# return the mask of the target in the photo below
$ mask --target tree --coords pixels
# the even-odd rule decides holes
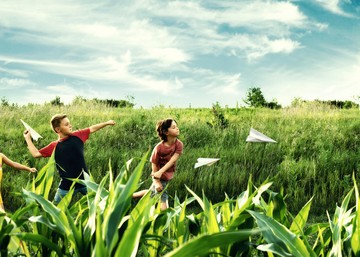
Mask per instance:
[[[6,97],[2,97],[1,100],[1,106],[9,106],[9,102],[7,98]]]
[[[60,96],[56,96],[55,99],[51,100],[50,103],[51,105],[56,106],[63,106],[64,104],[65,103],[61,102]]]
[[[249,105],[251,107],[265,107],[267,103],[260,88],[258,87],[252,87],[248,89],[246,98],[243,100],[245,104]]]

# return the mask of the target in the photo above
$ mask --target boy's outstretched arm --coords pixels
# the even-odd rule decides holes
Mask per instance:
[[[109,121],[93,125],[89,127],[90,131],[90,133],[96,132],[97,131],[107,126],[111,125],[111,126],[116,124],[114,120],[109,120]]]
[[[41,153],[39,151],[35,146],[32,141],[30,132],[29,130],[25,130],[23,135],[24,135],[25,140],[28,146],[28,148],[33,157],[37,158],[42,157]]]

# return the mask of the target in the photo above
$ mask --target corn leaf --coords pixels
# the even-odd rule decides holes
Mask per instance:
[[[360,256],[360,208],[359,191],[355,177],[354,173],[353,176],[354,187],[356,200],[356,211],[353,223],[353,229],[351,237],[351,247],[356,256]]]
[[[233,231],[216,233],[211,235],[203,235],[196,238],[178,247],[172,251],[166,254],[164,257],[179,257],[190,256],[194,257],[199,256],[208,256],[208,252],[212,249],[218,247],[224,246],[246,239],[251,236],[259,233],[259,230],[253,229],[251,230]]]
[[[62,234],[71,241],[72,241],[73,237],[72,233],[68,226],[68,220],[64,212],[63,212],[53,204],[47,200],[42,197],[42,196],[29,191],[23,189],[23,194],[27,197],[35,200],[41,205],[42,209],[52,217],[53,221],[53,223],[61,234]]]
[[[306,246],[304,242],[297,236],[284,226],[275,220],[261,213],[256,212],[252,211],[248,211],[256,220],[259,228],[263,230],[262,234],[263,234],[265,241],[269,244],[274,244],[278,247],[284,248],[283,251],[296,257],[311,256],[315,257],[315,253],[313,251],[309,251]]]
[[[15,235],[17,236],[17,237],[23,240],[39,243],[40,243],[46,246],[57,253],[57,256],[63,256],[61,249],[58,245],[54,243],[46,237],[42,235],[38,234],[28,233],[20,233]]]
[[[290,254],[285,251],[284,250],[284,249],[275,244],[263,244],[258,246],[257,249],[265,252],[269,252],[277,254],[280,256],[286,257],[290,257],[294,256]]]
[[[332,236],[332,241],[333,245],[331,250],[330,252],[330,256],[341,256],[342,254],[342,235],[341,237],[343,226],[345,225],[346,221],[351,213],[347,211],[350,200],[354,189],[351,189],[345,197],[343,201],[342,200],[341,208],[337,207],[333,218],[333,222],[331,222]]]
[[[306,224],[308,217],[313,197],[302,207],[302,208],[295,218],[294,219],[290,227],[290,231],[296,234],[298,234],[302,233],[303,229]]]
[[[118,243],[118,227],[121,221],[126,214],[130,206],[131,201],[133,192],[137,189],[137,184],[141,177],[142,171],[147,160],[147,155],[148,154],[144,155],[127,182],[125,186],[123,186],[120,184],[122,180],[116,180],[114,184],[115,189],[113,193],[110,193],[109,198],[108,205],[104,213],[103,230],[103,234],[105,235],[106,243],[110,250],[114,248]]]

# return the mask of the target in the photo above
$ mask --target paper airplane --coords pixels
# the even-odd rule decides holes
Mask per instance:
[[[20,120],[23,124],[26,129],[30,131],[31,135],[32,138],[36,141],[40,138],[41,138],[43,137],[39,134],[25,122],[21,119]]]
[[[221,159],[219,158],[198,158],[196,163],[195,164],[194,168],[197,168],[205,165],[209,166],[213,164],[219,160]]]
[[[273,143],[277,143],[276,141],[270,138],[256,130],[252,128],[250,128],[250,132],[246,140],[246,142],[264,142]]]

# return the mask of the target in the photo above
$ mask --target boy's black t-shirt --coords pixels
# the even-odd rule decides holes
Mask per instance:
[[[89,137],[90,132],[89,128],[81,130],[78,130],[74,132],[68,137],[61,140],[55,141],[51,143],[43,148],[39,150],[43,157],[50,157],[54,150],[55,152],[55,160],[57,169],[61,178],[59,188],[65,190],[69,190],[73,182],[65,178],[75,178],[84,179],[83,171],[88,173],[85,161],[84,154],[84,144]],[[81,188],[85,186],[76,182],[75,187],[76,189]]]
[[[79,138],[75,136],[71,136],[66,140],[58,143],[55,149],[55,157],[57,169],[59,174],[62,179],[59,186],[60,189],[69,190],[73,182],[65,178],[75,178],[84,179],[83,171],[88,173],[84,157],[84,145],[83,141]],[[80,188],[85,186],[82,184],[76,183],[74,188]]]

